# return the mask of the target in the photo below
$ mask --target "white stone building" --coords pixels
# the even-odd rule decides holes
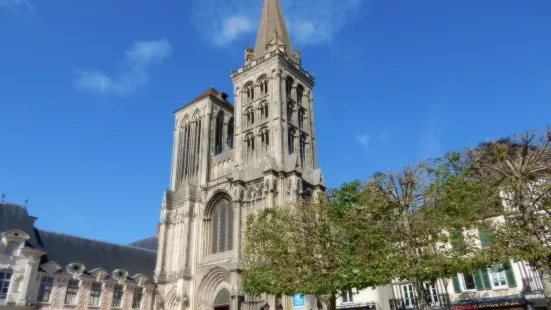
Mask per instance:
[[[246,216],[262,208],[271,207],[294,201],[300,196],[324,190],[324,181],[317,163],[312,90],[315,78],[300,66],[300,53],[292,48],[278,0],[264,0],[255,47],[245,49],[243,66],[230,74],[234,87],[233,105],[229,102],[227,94],[210,88],[175,112],[174,138],[170,186],[165,192],[161,208],[159,231],[159,248],[155,273],[159,292],[157,302],[159,309],[258,309],[267,304],[273,309],[280,305],[290,304],[290,299],[271,296],[246,296],[241,293],[242,238]],[[312,306],[316,299],[307,296],[305,308]]]
[[[36,218],[29,215],[25,205],[6,202],[2,197],[0,205],[0,309],[96,309],[100,310],[115,309],[138,309],[147,310],[152,309],[154,293],[153,272],[156,254],[156,238],[152,237],[138,241],[130,245],[121,245],[72,236],[40,229],[34,226]]]
[[[466,310],[471,309],[506,309],[513,310],[524,309],[543,310],[547,309],[543,295],[543,284],[541,276],[526,262],[515,262],[506,259],[502,265],[469,273],[458,274],[450,279],[440,279],[433,283],[425,283],[425,287],[429,293],[429,302],[432,309]],[[420,302],[418,293],[413,283],[407,280],[397,280],[387,286],[382,286],[374,289],[356,290],[342,294],[337,301],[337,309],[363,310],[372,309],[399,310],[418,309]],[[478,230],[462,232],[466,234],[472,234],[479,245],[483,247],[490,241],[485,235],[483,225]]]

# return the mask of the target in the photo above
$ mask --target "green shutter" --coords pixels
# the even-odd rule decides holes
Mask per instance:
[[[456,274],[456,276],[452,277],[452,281],[455,294],[456,293],[461,293],[461,290],[459,278]]]
[[[460,229],[455,228],[451,230],[450,237],[450,242],[452,246],[453,249],[460,251],[464,248],[464,238],[463,231]]]
[[[492,241],[493,237],[493,233],[489,230],[487,226],[483,225],[479,225],[481,226],[478,226],[478,231],[480,242],[482,247],[486,247],[490,245]]]
[[[492,284],[491,282],[489,273],[487,269],[480,271],[482,277],[483,283],[485,290],[491,290],[492,288]]]
[[[508,261],[504,263],[504,269],[507,281],[509,287],[512,288],[516,287],[517,285],[514,272],[510,261]]]
[[[474,283],[475,281],[475,287],[477,291],[484,291],[485,289],[484,284],[482,278],[482,274],[479,270],[475,270],[473,273]]]

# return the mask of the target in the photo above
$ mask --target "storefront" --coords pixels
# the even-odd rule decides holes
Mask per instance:
[[[522,310],[530,308],[528,301],[524,297],[520,296],[509,296],[505,297],[483,298],[475,299],[463,300],[452,303],[450,310],[470,310],[474,309],[511,310]]]

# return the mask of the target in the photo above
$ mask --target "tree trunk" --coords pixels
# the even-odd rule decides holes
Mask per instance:
[[[418,304],[418,309],[421,310],[427,310],[432,309],[430,305],[427,301],[427,296],[423,281],[422,281],[418,279],[414,279],[413,281],[417,292]]]
[[[540,269],[540,272],[542,276],[543,290],[543,294],[546,300],[546,301],[548,308],[551,308],[551,268],[547,267],[545,267]]]
[[[337,295],[334,293],[332,293],[330,299],[329,310],[336,310],[336,303]]]

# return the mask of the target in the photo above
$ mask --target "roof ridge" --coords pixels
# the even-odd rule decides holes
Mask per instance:
[[[4,200],[5,201],[0,201],[0,204],[7,205],[9,205],[19,207],[25,209],[26,209],[25,205],[21,204],[8,201]]]
[[[85,240],[92,241],[99,243],[127,248],[156,253],[157,251],[149,249],[142,248],[125,244],[123,244],[111,242],[84,237],[68,234],[46,229],[43,229],[37,228],[38,231],[41,232],[51,233],[63,236],[79,239]]]
[[[150,236],[135,240],[127,244],[127,245],[138,242],[139,241],[145,240],[150,238],[152,237],[156,237],[156,234],[152,234],[154,235],[150,235]]]

